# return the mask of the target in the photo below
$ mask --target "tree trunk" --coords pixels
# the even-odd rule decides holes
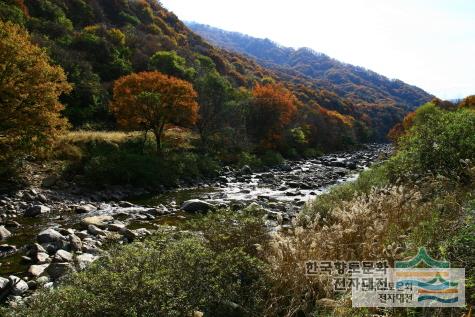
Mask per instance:
[[[162,145],[161,136],[162,136],[165,124],[166,123],[162,123],[160,126],[153,129],[153,132],[155,136],[156,140],[156,147],[157,153],[161,154],[162,150]]]
[[[153,129],[153,132],[156,139],[156,151],[157,153],[161,153],[161,147],[162,149],[161,140],[161,134],[159,129]]]
[[[147,129],[144,134],[144,138],[142,144],[142,153],[146,152],[145,151],[145,147],[147,139],[147,136],[149,131]]]

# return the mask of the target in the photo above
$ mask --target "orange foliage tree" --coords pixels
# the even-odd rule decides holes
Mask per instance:
[[[251,105],[249,111],[247,126],[251,136],[264,148],[275,148],[283,136],[284,129],[292,119],[297,110],[297,100],[294,95],[281,84],[268,83],[263,85],[257,83],[252,92],[252,96]]]
[[[59,102],[59,97],[64,93],[68,93],[71,89],[62,67],[52,65],[45,51],[32,43],[26,30],[12,23],[0,21],[0,174],[5,166],[5,161],[11,161],[20,157],[24,154],[34,154],[50,147],[52,140],[68,126],[67,122],[61,115],[64,106]]]
[[[113,94],[113,100],[110,104],[110,109],[114,114],[120,127],[130,130],[141,130],[146,132],[151,131],[155,135],[157,144],[157,151],[161,150],[161,138],[166,124],[174,124],[183,126],[193,124],[197,121],[198,105],[196,101],[197,95],[190,83],[155,71],[156,72],[145,72],[128,75],[120,78],[114,83]]]

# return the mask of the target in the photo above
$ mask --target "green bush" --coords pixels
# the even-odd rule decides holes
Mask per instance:
[[[459,230],[448,239],[444,244],[443,248],[444,254],[451,262],[454,267],[466,268],[466,286],[467,302],[472,305],[475,304],[475,224],[475,218],[473,214],[475,210],[475,200],[473,200],[465,207],[470,213],[463,220]]]
[[[231,220],[250,221],[231,231],[243,237],[246,232],[253,232],[255,223],[242,217],[234,218],[230,213],[223,213],[207,219],[214,229],[205,231],[205,239],[196,234],[172,231],[162,231],[146,241],[111,250],[108,256],[100,260],[84,271],[73,275],[63,282],[60,287],[50,291],[42,291],[32,300],[28,306],[5,312],[6,315],[15,316],[175,316],[191,316],[192,311],[202,311],[207,316],[262,316],[265,299],[268,274],[267,266],[255,257],[248,254],[243,248],[233,247],[241,244],[240,240],[235,244],[226,244],[229,248],[224,248],[215,242],[218,237],[228,234],[229,228],[219,225],[223,220],[227,225]]]
[[[179,180],[192,181],[205,177],[213,177],[217,176],[221,167],[220,163],[211,156],[198,154],[190,151],[175,151],[166,148],[162,156],[153,151],[155,141],[149,138],[145,143],[141,137],[137,137],[118,143],[106,140],[93,140],[77,144],[64,144],[60,150],[56,152],[57,157],[69,160],[70,165],[66,175],[84,175],[87,182],[93,185],[101,186],[106,185],[120,185],[129,184],[139,186],[156,186],[163,185],[167,187],[177,186]]]
[[[258,211],[245,209],[240,211],[222,210],[218,212],[209,214],[203,217],[192,220],[184,224],[184,229],[202,232],[204,237],[208,242],[211,248],[215,251],[222,252],[226,250],[239,248],[243,250],[248,254],[257,255],[256,250],[256,244],[264,245],[268,242],[269,238],[266,232],[262,218],[263,214]]]
[[[272,151],[266,151],[261,157],[262,162],[264,166],[270,166],[268,167],[280,165],[284,162],[284,158],[283,157],[280,153]]]
[[[454,179],[467,178],[467,167],[473,163],[475,158],[475,111],[462,109],[454,111],[442,110],[432,103],[428,103],[417,110],[412,128],[401,138],[398,153],[389,161],[389,167],[394,178],[404,176],[417,176],[431,174],[435,175],[439,174]]]
[[[156,70],[166,74],[172,76],[187,80],[191,80],[195,75],[196,72],[194,68],[190,67],[187,67],[185,59],[177,54],[175,51],[167,52],[169,51],[158,51],[150,57],[149,64],[149,68],[152,70]]]
[[[240,167],[247,165],[251,167],[252,168],[261,168],[263,164],[260,158],[259,158],[254,154],[247,152],[244,151],[239,154],[238,159],[237,166]]]
[[[308,148],[304,150],[303,155],[304,157],[308,159],[313,158],[317,158],[323,155],[323,153],[321,150],[314,148]]]
[[[1,1],[0,6],[0,19],[6,21],[10,21],[14,23],[19,24],[23,26],[25,23],[25,16],[21,10],[16,5],[12,4],[7,4]]]

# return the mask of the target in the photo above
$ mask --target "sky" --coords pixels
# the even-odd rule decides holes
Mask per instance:
[[[417,86],[442,99],[456,99],[475,94],[475,0],[295,0],[289,1],[275,0],[161,0],[162,4],[177,15],[181,20],[198,22],[230,31],[235,31],[259,38],[268,38],[282,45],[296,48],[307,47],[326,54],[341,61],[370,69],[390,78],[396,78]]]

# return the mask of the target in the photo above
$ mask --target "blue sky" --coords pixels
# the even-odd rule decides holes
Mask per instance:
[[[296,47],[308,47],[342,61],[368,68],[391,78],[398,78],[408,83],[416,85],[441,98],[450,99],[463,97],[475,93],[475,0],[294,0],[290,1],[276,0],[241,0],[237,1],[221,0],[161,0],[164,6],[175,13],[182,20],[193,21],[262,38],[268,38],[285,46]]]

